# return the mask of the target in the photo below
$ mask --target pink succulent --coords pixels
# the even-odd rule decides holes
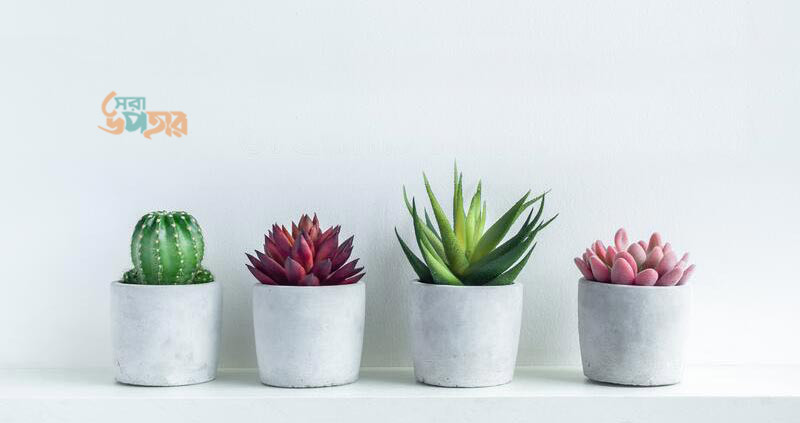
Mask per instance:
[[[574,259],[576,265],[587,280],[617,284],[649,286],[669,286],[686,284],[694,271],[695,265],[688,265],[689,253],[683,254],[680,259],[669,242],[664,243],[659,233],[653,233],[648,242],[641,240],[635,243],[630,244],[625,229],[621,227],[614,236],[613,246],[606,247],[601,240],[595,241],[581,256]]]

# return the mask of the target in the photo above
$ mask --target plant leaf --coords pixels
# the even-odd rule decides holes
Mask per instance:
[[[453,208],[454,230],[458,243],[462,250],[466,248],[466,244],[465,217],[463,201],[463,175],[458,174],[457,167],[454,166],[454,187]]]
[[[426,188],[432,207],[434,215],[437,221],[442,238],[442,242],[448,263],[450,268],[454,274],[460,274],[468,267],[468,261],[463,251],[458,244],[454,231],[449,222],[441,206],[432,191],[427,177],[423,174]]]
[[[481,181],[479,181],[477,189],[470,202],[470,205],[467,213],[466,224],[466,241],[465,256],[470,257],[477,241],[477,237],[476,233],[478,229],[481,199]]]
[[[486,263],[474,268],[471,273],[465,275],[462,280],[465,285],[483,285],[494,279],[507,270],[526,252],[528,248],[533,242],[536,234],[532,233],[531,234],[504,254]]]
[[[524,210],[526,200],[530,193],[530,190],[519,200],[499,219],[493,224],[479,240],[470,258],[471,262],[477,261],[496,247],[500,242],[514,223],[520,214]]]
[[[537,218],[532,222],[530,221],[534,210],[531,210],[526,220],[515,235],[480,259],[471,263],[467,270],[465,271],[465,275],[468,275],[472,273],[477,269],[485,265],[489,262],[501,256],[523,241],[529,236],[535,236],[537,230],[535,227],[539,214],[537,214]]]
[[[420,282],[427,283],[433,283],[433,279],[429,269],[422,260],[417,257],[400,236],[396,227],[395,232],[402,249],[413,269],[417,275]]]
[[[432,226],[432,225],[422,227],[421,231],[424,235],[431,243],[433,250],[441,257],[446,257],[444,247],[442,243],[441,239]],[[404,200],[408,210],[412,217],[412,219],[417,219],[417,217],[413,210],[412,204],[408,200],[406,192],[405,187],[403,189]],[[412,200],[413,203],[413,197]]]
[[[508,285],[512,284],[527,263],[530,257],[536,246],[535,242],[526,255],[513,267],[507,271],[486,284],[490,286],[503,285]]]
[[[425,209],[424,212],[425,221],[426,225],[436,237],[439,241],[441,241],[441,237],[438,233],[438,231],[434,226],[427,212],[427,209]]]
[[[434,255],[430,249],[430,244],[425,241],[423,241],[422,252],[424,258],[430,269],[434,283],[446,285],[463,285],[456,275],[454,275],[446,265],[437,258]]]

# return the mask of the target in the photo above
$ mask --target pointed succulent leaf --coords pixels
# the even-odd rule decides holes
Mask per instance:
[[[428,221],[426,225],[421,226],[420,235],[416,236],[425,236],[430,242],[435,252],[441,257],[445,257],[446,255],[444,247],[441,238],[434,228],[432,224]],[[419,219],[414,207],[415,203],[415,199],[409,202],[404,187],[404,200],[410,214],[415,221]],[[427,218],[427,211],[426,213],[426,220]]]
[[[463,175],[458,174],[456,168],[456,173],[454,173],[454,188],[453,211],[454,232],[458,243],[462,250],[466,250],[466,219],[463,202]]]
[[[493,285],[508,285],[512,284],[527,263],[535,248],[536,244],[534,243],[533,245],[524,257],[515,265],[510,269],[489,282],[485,285],[495,286]]]
[[[308,274],[302,278],[297,284],[299,286],[318,286],[320,285],[320,281],[318,277],[313,274]]]
[[[425,263],[413,253],[408,246],[400,236],[396,228],[394,229],[398,240],[405,255],[418,277],[420,282],[427,283],[434,283],[430,271]]]
[[[256,254],[257,255],[261,265],[259,268],[262,272],[266,274],[273,280],[280,284],[287,284],[287,276],[285,268],[270,257],[257,251]]]
[[[424,238],[420,244],[420,246],[422,255],[430,270],[434,283],[448,285],[463,285],[457,276],[453,274],[447,266],[437,258],[431,250],[430,245]]]
[[[477,233],[480,215],[481,195],[481,181],[479,181],[477,189],[470,202],[467,214],[465,226],[466,226],[466,241],[465,256],[470,257],[478,238]]]
[[[448,220],[441,206],[432,191],[427,177],[423,174],[426,189],[431,203],[434,214],[438,224],[447,261],[452,273],[456,274],[460,274],[466,269],[469,264],[463,250],[459,245],[455,233]],[[432,273],[436,276],[432,269]]]
[[[321,282],[324,282],[330,274],[332,267],[332,261],[328,258],[321,261],[316,262],[310,271],[314,274],[319,278]]]
[[[286,270],[287,280],[289,283],[294,285],[298,284],[300,280],[306,276],[306,273],[302,265],[290,257],[287,257],[284,266]]]
[[[256,279],[263,284],[274,285],[278,284],[268,276],[253,266],[247,264],[246,266]]]
[[[424,211],[425,223],[427,228],[434,234],[437,239],[441,242],[441,237],[438,233],[438,229],[433,225],[426,208]]]
[[[463,283],[467,285],[476,284],[480,285],[485,284],[509,269],[527,250],[533,242],[535,236],[531,235],[504,254],[478,267],[473,267],[470,272],[465,274],[462,279]]]
[[[531,191],[529,191],[499,219],[493,224],[479,240],[469,261],[476,261],[487,254],[497,246],[504,237],[524,209],[525,202]]]
[[[357,275],[344,280],[339,284],[342,285],[353,284],[357,282],[365,276],[364,272],[361,274]]]

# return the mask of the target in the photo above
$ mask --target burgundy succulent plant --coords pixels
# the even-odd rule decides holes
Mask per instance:
[[[293,221],[291,233],[286,227],[275,224],[265,237],[264,252],[255,251],[256,256],[246,254],[250,262],[247,267],[250,271],[261,283],[275,285],[318,286],[323,285],[342,285],[356,283],[364,276],[363,267],[356,267],[358,259],[347,262],[352,252],[353,235],[339,245],[340,226],[331,227],[323,232],[320,228],[318,219],[315,213],[313,219],[304,214],[296,225]]]
[[[623,227],[616,232],[614,239],[614,245],[606,247],[599,239],[583,253],[582,258],[574,258],[576,265],[587,280],[617,284],[652,286],[663,286],[682,285],[688,282],[695,268],[694,264],[688,265],[689,254],[685,252],[680,259],[669,243],[663,243],[660,234],[654,232],[648,242],[641,240],[636,243],[629,244],[627,234]]]

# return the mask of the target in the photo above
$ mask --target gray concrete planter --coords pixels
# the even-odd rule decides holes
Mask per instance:
[[[305,388],[344,385],[358,380],[362,349],[365,313],[365,285],[361,282],[354,284],[335,286],[284,286],[256,284],[253,289],[253,313],[257,358],[260,380],[266,385],[291,388]]]
[[[579,311],[579,336],[583,370],[586,377],[595,381],[634,386],[654,386],[675,384],[680,382],[683,370],[683,349],[688,329],[691,295],[690,285],[672,286],[641,286],[608,284],[581,279],[579,283],[578,307]]]
[[[414,371],[417,381],[431,385],[450,387],[479,387],[500,385],[512,381],[516,361],[521,324],[523,287],[520,283],[504,286],[449,286],[412,282],[410,286],[410,321]]]
[[[111,324],[114,362],[116,369],[116,381],[127,384],[149,386],[177,386],[206,382],[215,379],[218,362],[221,326],[222,296],[220,282],[186,285],[141,285],[112,282],[111,287]]]

